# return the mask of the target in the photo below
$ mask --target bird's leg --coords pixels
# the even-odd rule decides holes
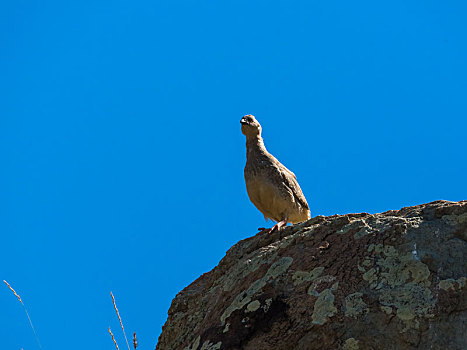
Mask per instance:
[[[277,229],[279,231],[280,231],[282,227],[286,227],[287,225],[287,220],[286,219],[282,220],[278,222],[270,229],[270,233],[275,232],[273,231]]]

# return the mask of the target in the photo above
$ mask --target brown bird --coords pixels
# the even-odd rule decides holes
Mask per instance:
[[[288,222],[295,223],[304,221],[311,218],[309,207],[294,173],[289,170],[266,150],[261,134],[262,129],[260,124],[253,115],[246,115],[240,120],[242,133],[246,136],[247,160],[244,172],[245,179],[248,195],[251,201],[264,216],[266,220],[271,219],[277,222],[272,228],[266,231],[272,232],[276,229],[281,230]],[[261,228],[258,230],[265,230]]]

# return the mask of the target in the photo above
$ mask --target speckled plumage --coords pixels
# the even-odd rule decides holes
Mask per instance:
[[[246,136],[247,160],[244,172],[247,191],[250,199],[255,206],[262,212],[266,219],[271,219],[276,221],[281,224],[277,228],[286,225],[287,222],[295,223],[304,221],[310,218],[310,211],[306,200],[294,174],[283,165],[273,156],[266,149],[261,134],[261,127],[259,123],[252,115],[246,115],[241,119],[242,127],[242,133]]]

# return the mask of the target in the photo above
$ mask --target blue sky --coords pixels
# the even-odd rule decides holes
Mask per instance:
[[[29,310],[44,349],[114,349],[106,327],[111,326],[122,349],[124,345],[109,293],[114,292],[128,335],[136,330],[141,350],[154,348],[173,296],[201,274],[213,268],[233,244],[256,233],[256,228],[265,225],[263,217],[247,199],[243,176],[246,149],[238,120],[246,113],[254,114],[263,125],[263,134],[268,150],[296,174],[315,216],[367,211],[373,213],[441,199],[467,200],[467,157],[466,153],[467,77],[467,5],[462,1],[392,1],[388,3],[362,1],[45,1],[1,2],[0,11],[0,227],[3,248],[0,257],[0,279],[6,279],[20,293]],[[6,286],[0,289],[0,349],[38,349],[23,310]]]

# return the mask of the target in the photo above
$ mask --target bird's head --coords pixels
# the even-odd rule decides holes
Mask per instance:
[[[253,115],[246,115],[240,120],[241,126],[241,130],[242,132],[247,138],[252,137],[256,137],[261,135],[261,126],[259,122],[257,121]]]

